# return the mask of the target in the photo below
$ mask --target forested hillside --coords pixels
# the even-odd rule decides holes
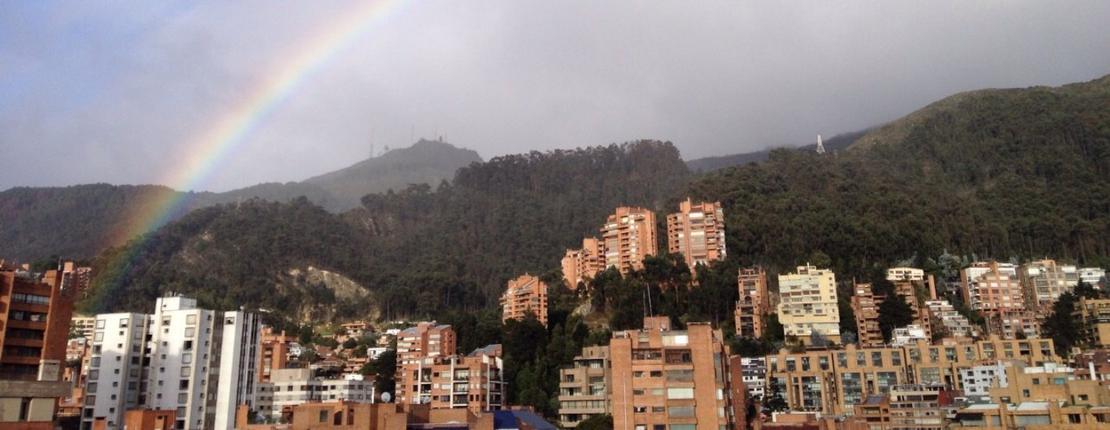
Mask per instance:
[[[1065,260],[1107,265],[1110,248],[1110,77],[1062,87],[980,91],[952,96],[863,136],[854,146],[833,156],[782,150],[773,152],[765,163],[721,170],[691,184],[694,196],[722,200],[727,210],[730,253],[742,260],[787,268],[818,252],[830,257],[838,274],[851,275],[917,255],[920,264],[944,251],[995,258],[1050,256]]]
[[[88,258],[107,245],[121,245],[126,238],[117,234],[127,229],[130,214],[148,212],[152,206],[180,193],[166,187],[149,185],[133,186],[117,186],[106,184],[90,184],[65,187],[37,188],[19,187],[0,192],[0,257],[20,261],[31,261],[46,258],[52,255],[70,258]]]
[[[506,280],[527,271],[540,274],[557,269],[564,250],[597,231],[613,207],[624,204],[660,207],[679,192],[689,175],[676,149],[669,143],[647,141],[577,150],[504,156],[462,169],[454,181],[434,188],[423,184],[400,191],[369,195],[362,199],[365,207],[335,216],[301,199],[287,204],[254,201],[201,209],[125,248],[108,252],[98,259],[95,285],[102,299],[85,304],[89,311],[141,309],[154,297],[168,291],[186,292],[213,306],[225,307],[243,303],[283,311],[290,317],[307,315],[349,300],[332,301],[334,285],[291,278],[287,273],[315,268],[340,274],[372,295],[358,316],[379,315],[384,317],[429,316],[447,309],[479,309],[494,303]],[[355,309],[338,309],[339,315],[350,315]]]

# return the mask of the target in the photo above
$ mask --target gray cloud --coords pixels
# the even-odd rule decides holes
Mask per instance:
[[[805,143],[816,135],[852,131],[894,119],[950,93],[978,88],[1047,85],[1086,80],[1110,73],[1110,38],[1106,37],[1110,2],[789,2],[550,2],[528,1],[455,2],[446,0],[400,3],[356,41],[312,73],[235,148],[201,187],[219,191],[260,182],[298,180],[366,158],[372,146],[406,146],[412,137],[443,135],[455,144],[477,150],[486,157],[537,149],[569,148],[647,138],[672,139],[688,158],[748,151],[775,145]],[[144,2],[0,13],[0,132],[0,150],[16,161],[0,171],[0,187],[94,182],[159,183],[200,134],[209,129],[305,41],[329,29],[350,5],[343,1],[283,3],[248,1],[153,6]]]

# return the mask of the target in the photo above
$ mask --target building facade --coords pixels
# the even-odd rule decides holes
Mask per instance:
[[[560,370],[559,419],[560,425],[565,428],[574,428],[582,421],[596,415],[610,414],[609,392],[608,388],[611,383],[611,371],[608,346],[592,346],[583,348],[580,355],[576,356],[571,367]]]
[[[796,338],[804,344],[810,344],[812,333],[816,333],[830,341],[840,343],[839,316],[835,275],[831,270],[817,268],[810,265],[797,267],[797,272],[778,276],[780,296],[780,302],[778,306],[778,315],[786,336]]]
[[[508,282],[507,287],[500,300],[503,312],[503,321],[525,319],[528,314],[532,314],[545,328],[547,324],[548,298],[548,286],[536,277],[529,274],[525,274]]]
[[[288,359],[290,352],[290,345],[295,341],[293,337],[286,335],[284,330],[279,333],[274,333],[272,327],[263,327],[261,335],[259,354],[259,367],[257,374],[259,382],[270,382],[273,371],[286,368],[288,364]]]
[[[972,309],[983,313],[987,313],[1026,309],[1023,291],[1018,275],[1016,266],[1012,264],[995,262],[976,262],[961,271],[961,283],[965,301]]]
[[[221,312],[197,308],[195,300],[183,297],[165,297],[156,300],[155,313],[151,315],[127,313],[97,315],[88,375],[86,381],[82,429],[91,429],[95,422],[102,421],[108,429],[120,428],[126,410],[142,408],[175,411],[175,429],[233,429],[235,407],[241,404],[253,407],[259,344],[260,323],[253,314],[239,311]]]
[[[435,359],[454,355],[457,347],[455,333],[451,325],[439,325],[432,321],[419,323],[415,326],[400,331],[397,336],[397,359],[398,373],[396,377],[397,402],[411,404],[431,403],[431,374],[424,371],[434,364]]]
[[[73,304],[78,293],[76,287],[63,281],[63,273],[55,269],[42,274],[11,270],[0,270],[0,427],[27,430],[53,430],[60,399],[71,394],[70,383],[63,381],[63,368],[65,363],[70,320],[73,312]]]
[[[1052,304],[1063,294],[1073,291],[1079,281],[1079,272],[1075,265],[1058,264],[1055,260],[1045,259],[1027,263],[1020,268],[1020,277],[1023,284],[1027,304],[1030,309],[1038,309],[1044,311],[1051,311]]]
[[[760,338],[763,334],[765,319],[770,310],[766,271],[761,267],[739,268],[737,280],[739,296],[734,313],[735,325],[738,335],[742,337]]]
[[[723,210],[719,202],[702,202],[695,204],[690,198],[680,203],[679,212],[667,215],[667,231],[668,249],[671,254],[682,254],[689,268],[693,271],[698,264],[707,265],[711,262],[724,259],[727,254],[725,240],[725,231]]]
[[[614,214],[610,215],[601,230],[604,268],[615,267],[623,274],[643,269],[643,259],[647,256],[658,254],[658,246],[656,234],[656,222],[654,213],[647,209],[636,207],[617,207]]]
[[[884,339],[879,324],[879,314],[878,310],[883,300],[883,296],[877,296],[873,293],[872,286],[868,284],[855,284],[854,293],[851,299],[851,306],[855,317],[857,329],[857,341],[860,346],[867,347],[878,347],[884,345]]]
[[[671,330],[666,320],[645,320],[645,329],[614,333],[610,343],[610,358],[612,365],[611,403],[614,429],[625,430],[657,429],[662,428],[680,430],[718,430],[732,427],[736,420],[728,374],[728,352],[720,331],[712,329],[708,323],[689,323],[685,331]]]
[[[578,285],[588,281],[605,268],[604,257],[600,243],[597,238],[584,238],[581,249],[568,249],[561,262],[562,271],[568,287],[572,290],[577,289]]]

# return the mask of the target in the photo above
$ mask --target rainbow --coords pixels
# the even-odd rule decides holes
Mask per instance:
[[[133,240],[140,242],[130,244],[130,250],[117,257],[111,264],[129,265],[142,247],[143,235],[166,223],[187,210],[194,194],[187,192],[200,188],[211,175],[260,123],[298,88],[305,80],[384,18],[401,2],[397,0],[371,0],[359,6],[328,26],[328,30],[306,41],[289,57],[249,91],[244,99],[203,133],[185,145],[179,161],[160,182],[184,193],[166,193],[150,203],[139,205],[129,212],[122,224],[109,238],[109,244],[118,245]]]

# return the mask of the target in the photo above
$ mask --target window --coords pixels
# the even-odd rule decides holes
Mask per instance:
[[[674,418],[679,418],[694,417],[694,406],[673,406],[668,408],[668,416]]]
[[[186,315],[186,324],[188,325],[192,325],[196,324],[196,314]]]
[[[104,329],[106,321],[104,320],[97,320],[95,326],[95,328],[100,329]]]
[[[694,388],[667,388],[667,399],[694,399]]]

